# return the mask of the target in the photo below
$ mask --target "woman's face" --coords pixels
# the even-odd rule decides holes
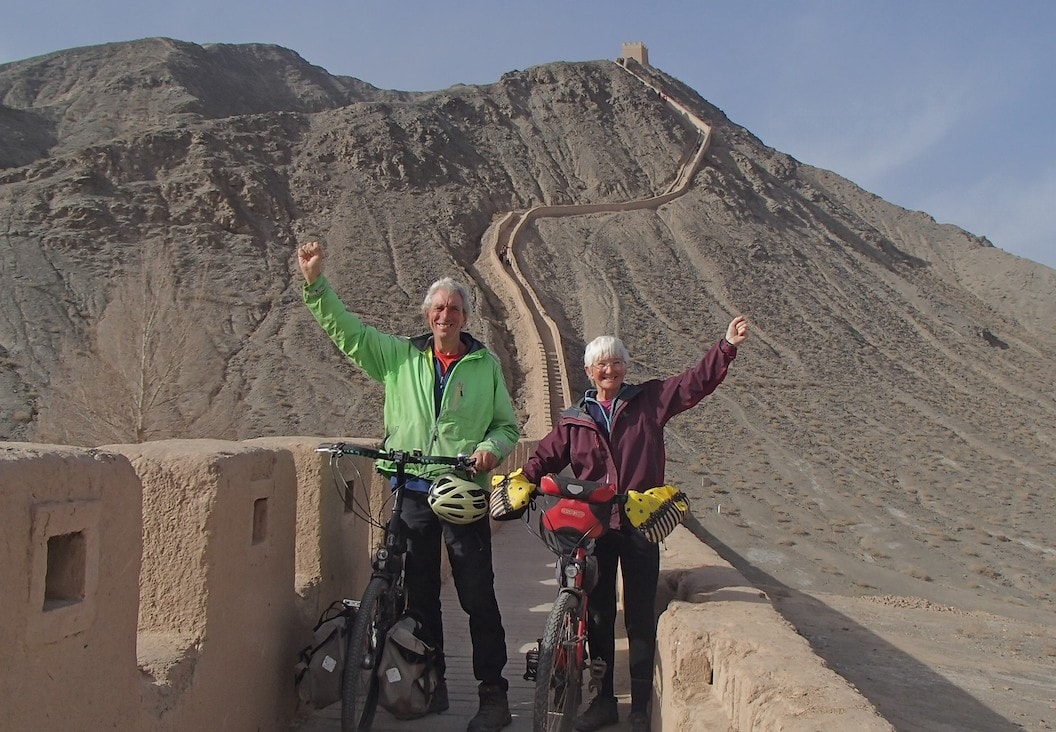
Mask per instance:
[[[618,393],[623,384],[627,368],[625,362],[617,356],[601,356],[592,364],[585,367],[586,374],[596,387],[603,398],[610,398]]]

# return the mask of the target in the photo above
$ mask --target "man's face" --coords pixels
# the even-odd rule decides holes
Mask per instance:
[[[443,290],[437,290],[433,295],[432,304],[426,314],[427,320],[434,337],[438,339],[458,334],[465,327],[467,320],[462,299],[457,292],[450,292]]]

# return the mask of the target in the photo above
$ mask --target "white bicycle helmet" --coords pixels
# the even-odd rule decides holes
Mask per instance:
[[[478,484],[451,474],[444,474],[434,481],[430,488],[427,501],[434,513],[441,518],[456,524],[467,524],[478,520],[487,514],[489,502],[486,490]]]

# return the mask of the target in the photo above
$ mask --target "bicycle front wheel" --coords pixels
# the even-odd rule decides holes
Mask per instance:
[[[374,577],[368,584],[363,594],[347,643],[345,667],[342,687],[341,732],[356,732],[370,729],[378,702],[379,684],[376,671],[379,664],[387,628],[385,606],[390,583],[386,578]]]
[[[584,638],[579,636],[579,598],[572,592],[560,591],[547,619],[543,637],[541,641],[534,699],[533,732],[568,732],[573,730],[573,722],[580,703],[584,653]]]

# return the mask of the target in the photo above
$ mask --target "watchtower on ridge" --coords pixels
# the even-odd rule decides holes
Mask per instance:
[[[627,59],[632,59],[636,61],[641,65],[645,66],[649,66],[648,55],[648,50],[646,46],[643,42],[623,42],[621,57]]]

